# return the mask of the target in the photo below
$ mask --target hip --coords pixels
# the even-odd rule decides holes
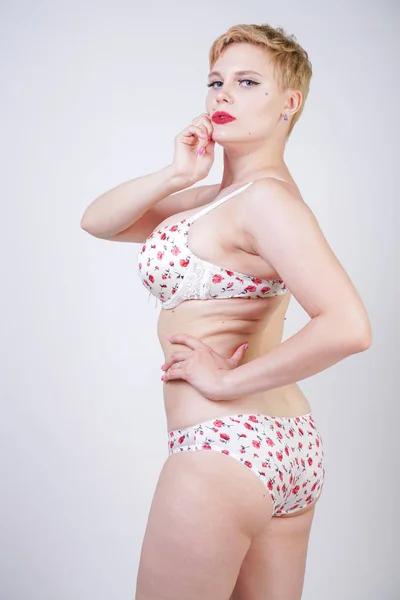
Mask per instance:
[[[281,417],[297,417],[311,412],[309,401],[296,383],[232,400],[212,401],[205,397],[184,380],[169,381],[164,387],[164,402],[168,431],[191,426],[197,423],[232,414],[246,414],[253,413]]]

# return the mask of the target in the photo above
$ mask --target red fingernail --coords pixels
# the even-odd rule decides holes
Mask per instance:
[[[246,350],[248,349],[249,345],[247,342],[244,347]]]
[[[202,155],[204,151],[204,147],[201,147],[198,152],[199,155]]]
[[[161,378],[162,382],[164,379],[164,375],[162,375]]]

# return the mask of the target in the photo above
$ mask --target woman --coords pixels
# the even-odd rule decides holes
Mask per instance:
[[[371,344],[370,323],[361,299],[328,244],[283,160],[286,141],[303,109],[312,72],[308,57],[295,38],[267,25],[243,25],[232,27],[215,41],[210,52],[210,69],[206,110],[176,137],[173,164],[157,172],[129,181],[103,194],[87,208],[81,226],[92,235],[111,240],[141,242],[137,268],[144,286],[162,302],[157,332],[166,358],[162,366],[169,455],[163,467],[151,507],[139,565],[136,599],[235,600],[262,599],[292,600],[301,598],[311,524],[325,478],[322,440],[312,416],[309,402],[295,383],[325,369],[352,354],[366,350]],[[281,344],[284,316],[292,293],[311,318],[306,327]],[[206,177],[213,163],[215,142],[224,147],[224,170],[221,184],[188,188]]]

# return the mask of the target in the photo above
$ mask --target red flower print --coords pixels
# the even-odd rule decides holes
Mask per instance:
[[[181,444],[182,444],[185,439],[185,437],[183,434],[180,438],[179,436],[178,443]]]
[[[283,457],[283,454],[282,453],[277,451],[276,454],[277,459],[280,461],[282,461]]]
[[[252,463],[248,461],[244,461],[244,463],[248,468],[252,468]]]
[[[260,447],[260,442],[256,440],[253,440],[252,443],[254,447],[259,449]]]
[[[167,237],[165,231],[160,237],[161,240],[167,239],[165,238]]]
[[[257,417],[254,415],[250,415],[248,418],[248,420],[253,422],[257,423],[258,421]]]
[[[288,446],[285,446],[284,450],[287,456],[289,456],[289,451]]]
[[[145,285],[149,286],[150,288],[150,285],[147,280],[144,280]]]
[[[258,278],[253,278],[253,283],[257,285],[261,284],[262,283],[262,279]]]
[[[142,267],[142,263],[139,263],[139,269],[140,271]]]
[[[189,263],[189,261],[185,259],[181,259],[180,262],[180,266],[185,267],[187,267]]]
[[[309,466],[311,466],[313,464],[313,460],[311,456],[310,458],[309,456],[308,461]]]
[[[283,480],[283,472],[281,471],[279,471],[279,477],[282,482]]]
[[[245,291],[250,292],[255,292],[257,288],[255,287],[257,286],[250,285],[245,288]]]
[[[272,439],[268,437],[266,440],[268,445],[272,447],[272,446],[276,445],[275,444]]]
[[[146,245],[143,245],[142,247],[142,251],[143,253],[146,249]]]
[[[228,450],[224,449],[223,451],[222,449],[222,453],[226,454],[227,455],[231,454],[230,453]]]
[[[180,253],[180,249],[176,246],[174,246],[171,251],[172,254],[176,256]]]
[[[261,288],[260,292],[265,294],[266,293],[270,291],[270,287],[266,286],[265,286]]]
[[[174,441],[170,441],[169,445],[171,449],[173,447],[174,443]]]
[[[154,283],[154,279],[153,275],[150,274],[149,276],[149,280],[152,282],[150,283]]]
[[[176,291],[175,289],[172,289],[171,292],[172,295],[174,295]]]
[[[202,449],[209,450],[211,450],[211,446],[207,443],[205,443],[202,445]]]
[[[317,447],[321,446],[320,445],[320,442],[318,438],[315,438],[315,442]]]
[[[163,258],[163,254],[165,254],[161,251],[158,251],[157,254],[157,259],[161,260]]]
[[[177,230],[178,229],[178,225],[176,224],[169,228],[169,231],[173,231],[172,232]]]
[[[301,486],[297,485],[292,489],[292,493],[295,495],[299,492],[300,488],[300,487]]]
[[[218,274],[215,274],[212,279],[212,282],[215,283],[219,283],[225,278]]]
[[[270,478],[267,483],[267,486],[270,491],[272,491],[273,487],[273,482]]]
[[[234,274],[234,272],[229,270],[225,270],[225,271],[228,275],[229,276],[233,276]]]
[[[220,438],[223,440],[228,441],[230,440],[230,436],[228,434],[224,433],[220,433]]]
[[[283,437],[282,433],[279,431],[277,431],[277,437],[280,439],[284,438]]]
[[[276,426],[280,428],[282,427],[282,425],[279,421],[275,421]]]
[[[213,424],[215,425],[213,426],[220,427],[224,425],[224,424],[222,420],[217,420],[219,419],[215,420]]]
[[[306,498],[306,502],[309,503],[312,501],[312,495],[310,495]]]
[[[246,422],[244,423],[244,427],[250,430],[254,430],[254,427],[250,424]]]
[[[298,443],[298,447],[299,449],[303,448],[303,446],[302,442],[299,441]]]
[[[318,483],[317,481],[316,481],[311,488],[311,491],[314,491]]]
[[[172,261],[170,261],[169,264],[170,266],[174,266],[174,262]]]
[[[298,430],[300,434],[300,435],[304,435],[304,432],[299,426]]]

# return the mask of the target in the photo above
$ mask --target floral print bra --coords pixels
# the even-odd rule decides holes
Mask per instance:
[[[183,219],[175,224],[170,224],[154,230],[146,240],[138,254],[137,260],[138,274],[143,284],[151,294],[160,300],[162,308],[167,309],[174,308],[184,301],[190,299],[245,298],[264,298],[284,294],[289,291],[282,279],[265,280],[215,265],[194,255],[188,246],[188,233],[191,225],[194,221],[250,186],[252,181],[222,198],[207,205],[201,210],[188,218]]]

